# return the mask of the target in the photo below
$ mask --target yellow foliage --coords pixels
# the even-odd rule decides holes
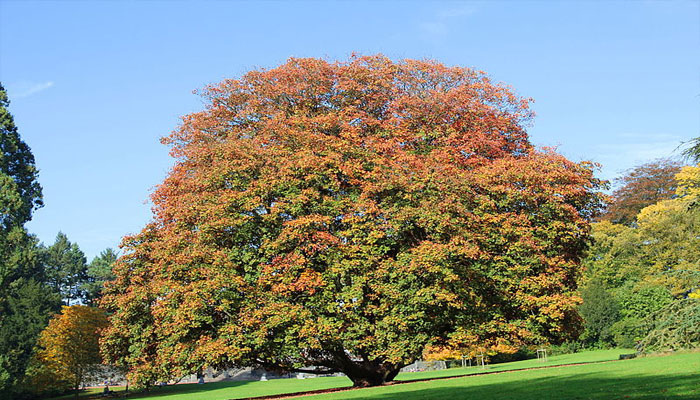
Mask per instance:
[[[435,346],[429,346],[425,349],[423,357],[427,361],[438,361],[454,359],[460,358],[464,354],[458,350],[445,347]]]
[[[678,183],[676,190],[676,198],[673,199],[660,201],[641,210],[637,217],[638,222],[640,226],[658,224],[660,220],[670,213],[682,212],[688,209],[689,205],[697,200],[700,195],[700,164],[697,166],[687,166],[682,168],[675,178]]]
[[[480,354],[492,356],[498,354],[512,354],[518,351],[518,347],[506,343],[502,340],[488,341],[488,344],[455,347],[443,346],[427,346],[423,354],[423,358],[427,361],[437,361],[459,359],[464,356],[469,358],[473,358]]]
[[[73,389],[77,389],[86,376],[95,370],[95,366],[101,363],[99,348],[99,339],[100,331],[106,327],[108,323],[104,312],[95,308],[79,305],[64,306],[61,313],[54,316],[47,327],[42,332],[38,341],[38,349],[36,355],[36,374],[32,377],[36,385],[43,385],[52,382],[68,382]]]
[[[683,167],[679,173],[674,177],[678,183],[678,186],[676,190],[676,195],[680,197],[694,197],[696,200],[700,195],[700,163],[696,166],[689,166]]]
[[[698,233],[700,229],[700,165],[683,167],[675,177],[677,183],[676,194],[674,198],[659,201],[642,209],[637,215],[635,226],[623,226],[604,221],[592,225],[592,232],[595,242],[589,251],[589,256],[584,263],[588,269],[587,278],[583,283],[595,278],[601,280],[607,287],[620,288],[627,282],[637,282],[641,285],[660,285],[666,287],[674,297],[682,297],[690,290],[697,288],[700,271],[700,249]]]

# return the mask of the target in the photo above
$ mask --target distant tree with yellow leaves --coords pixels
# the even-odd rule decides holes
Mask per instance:
[[[38,365],[35,381],[39,384],[48,380],[68,385],[74,392],[77,399],[82,382],[102,373],[99,345],[100,332],[108,325],[106,316],[103,311],[96,308],[80,305],[64,306],[61,313],[54,316],[47,327],[42,332],[38,341],[38,347],[35,358]]]

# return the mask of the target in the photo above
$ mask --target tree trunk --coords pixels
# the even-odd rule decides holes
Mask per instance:
[[[353,387],[366,387],[382,385],[393,380],[397,375],[402,367],[401,365],[384,362],[383,363],[371,362],[355,362],[353,365],[343,371],[353,383]]]
[[[353,383],[353,387],[365,387],[382,385],[393,380],[404,365],[399,363],[391,363],[381,359],[371,359],[368,354],[360,354],[361,357],[356,356],[352,356],[341,347],[329,352],[332,356],[335,364],[333,367],[343,372]]]

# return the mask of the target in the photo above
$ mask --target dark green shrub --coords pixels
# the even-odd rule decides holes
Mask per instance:
[[[643,319],[632,317],[630,318],[625,318],[615,323],[611,328],[611,332],[613,336],[615,344],[619,347],[628,348],[635,348],[641,339],[643,339],[649,331],[648,323]]]
[[[602,282],[596,280],[589,283],[581,292],[583,302],[579,308],[579,312],[584,321],[584,332],[580,340],[588,346],[595,347],[610,347],[614,342],[611,330],[612,325],[619,319],[619,308],[616,300],[613,295],[609,292]]]
[[[551,346],[548,349],[548,355],[552,356],[564,354],[570,354],[579,352],[585,350],[586,348],[582,342],[578,341],[572,342],[566,342],[559,345]]]

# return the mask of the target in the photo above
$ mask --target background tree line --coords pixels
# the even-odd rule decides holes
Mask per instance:
[[[26,230],[25,225],[32,217],[33,211],[43,206],[42,189],[38,181],[38,171],[29,146],[21,139],[12,116],[8,111],[9,101],[6,91],[0,83],[0,398],[18,398],[27,392],[32,357],[39,349],[37,342],[41,333],[49,325],[49,320],[65,306],[76,305],[94,306],[101,293],[103,283],[112,278],[111,267],[117,256],[113,249],[106,249],[89,263],[77,244],[71,242],[65,234],[59,232],[54,243],[48,246],[41,244],[36,237]]]
[[[700,344],[700,244],[700,166],[683,166],[680,160],[664,159],[650,162],[634,168],[617,180],[618,188],[612,193],[612,203],[600,221],[593,224],[593,243],[584,264],[586,268],[581,291],[583,301],[579,311],[585,322],[585,329],[578,343],[584,347],[625,347],[648,351],[696,347]],[[700,156],[697,152],[698,139],[683,153],[695,161],[700,161]]]

